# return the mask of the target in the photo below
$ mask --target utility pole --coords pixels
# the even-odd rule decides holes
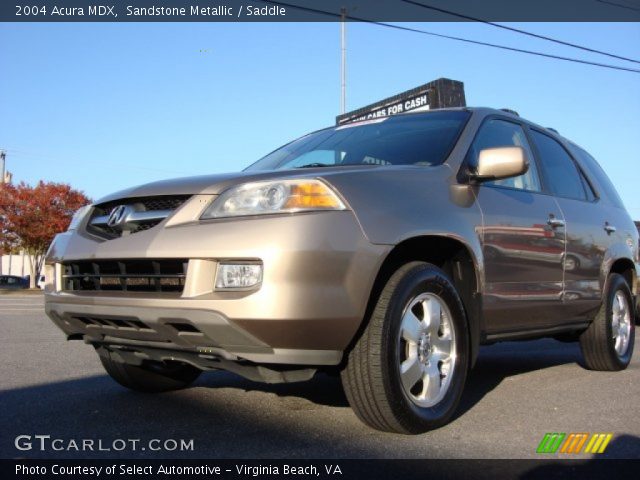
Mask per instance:
[[[347,11],[345,7],[342,7],[341,10],[341,108],[340,113],[343,114],[346,112],[346,15]]]
[[[0,150],[0,185],[3,185],[5,182],[5,165],[6,155],[4,150]],[[0,274],[3,274],[3,256],[0,252]],[[10,274],[11,262],[11,257],[9,257],[9,272]]]
[[[6,155],[5,151],[1,150],[0,151],[0,175],[1,175],[0,179],[0,183],[4,184],[5,182],[5,167]]]

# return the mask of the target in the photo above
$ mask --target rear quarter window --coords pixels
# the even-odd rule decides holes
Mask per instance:
[[[570,145],[572,152],[582,166],[590,180],[594,185],[599,194],[600,198],[619,208],[624,208],[624,205],[613,184],[597,161],[587,152],[574,144]]]

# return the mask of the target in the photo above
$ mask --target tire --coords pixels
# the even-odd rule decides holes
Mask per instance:
[[[192,366],[177,362],[169,363],[151,362],[145,363],[139,366],[123,363],[115,359],[111,352],[106,351],[98,356],[107,373],[119,384],[131,390],[148,393],[154,393],[181,389],[186,387],[196,380],[202,371]]]
[[[440,427],[448,422],[457,408],[466,380],[469,363],[469,345],[467,321],[463,306],[455,287],[443,271],[434,265],[422,262],[411,262],[399,268],[387,282],[379,297],[366,327],[349,353],[346,366],[341,373],[342,383],[349,403],[359,418],[366,424],[378,430],[407,434],[416,434]],[[438,316],[438,323],[429,329],[429,312],[437,313],[437,306],[443,314]],[[417,374],[420,378],[416,383],[412,382]],[[433,377],[434,383],[426,380]]]
[[[563,264],[563,268],[567,271],[574,271],[579,269],[580,267],[580,262],[578,258],[574,256],[570,255],[569,255],[564,258]]]
[[[625,369],[630,362],[633,352],[635,332],[633,301],[629,286],[621,275],[614,273],[607,278],[603,303],[591,324],[580,336],[580,344],[586,368],[601,371],[616,371]]]

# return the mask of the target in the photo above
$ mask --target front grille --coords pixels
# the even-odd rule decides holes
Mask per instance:
[[[68,262],[63,264],[63,289],[69,291],[110,291],[133,292],[182,292],[184,288],[188,261],[184,259],[161,259],[157,260],[108,260]]]
[[[178,196],[160,196],[124,199],[102,203],[95,206],[87,225],[87,231],[106,239],[120,238],[124,232],[132,234],[147,230],[157,225],[190,198],[187,194]],[[109,216],[114,209],[120,206],[125,206],[130,208],[132,219],[124,225],[110,226],[107,223]]]

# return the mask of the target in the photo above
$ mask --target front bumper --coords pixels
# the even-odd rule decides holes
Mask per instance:
[[[149,230],[112,240],[104,241],[81,232],[68,232],[57,237],[47,257],[47,268],[57,280],[54,285],[48,285],[45,294],[46,314],[71,338],[79,338],[96,345],[115,345],[133,350],[153,348],[262,363],[313,365],[335,365],[341,361],[342,353],[354,337],[361,323],[376,274],[390,246],[371,244],[364,235],[353,214],[347,210],[290,215],[172,224],[170,219]],[[184,291],[179,293],[61,291],[61,262],[74,260],[139,259],[189,258]],[[215,291],[214,284],[217,261],[224,260],[260,260],[264,267],[263,280],[259,288],[248,291]]]

